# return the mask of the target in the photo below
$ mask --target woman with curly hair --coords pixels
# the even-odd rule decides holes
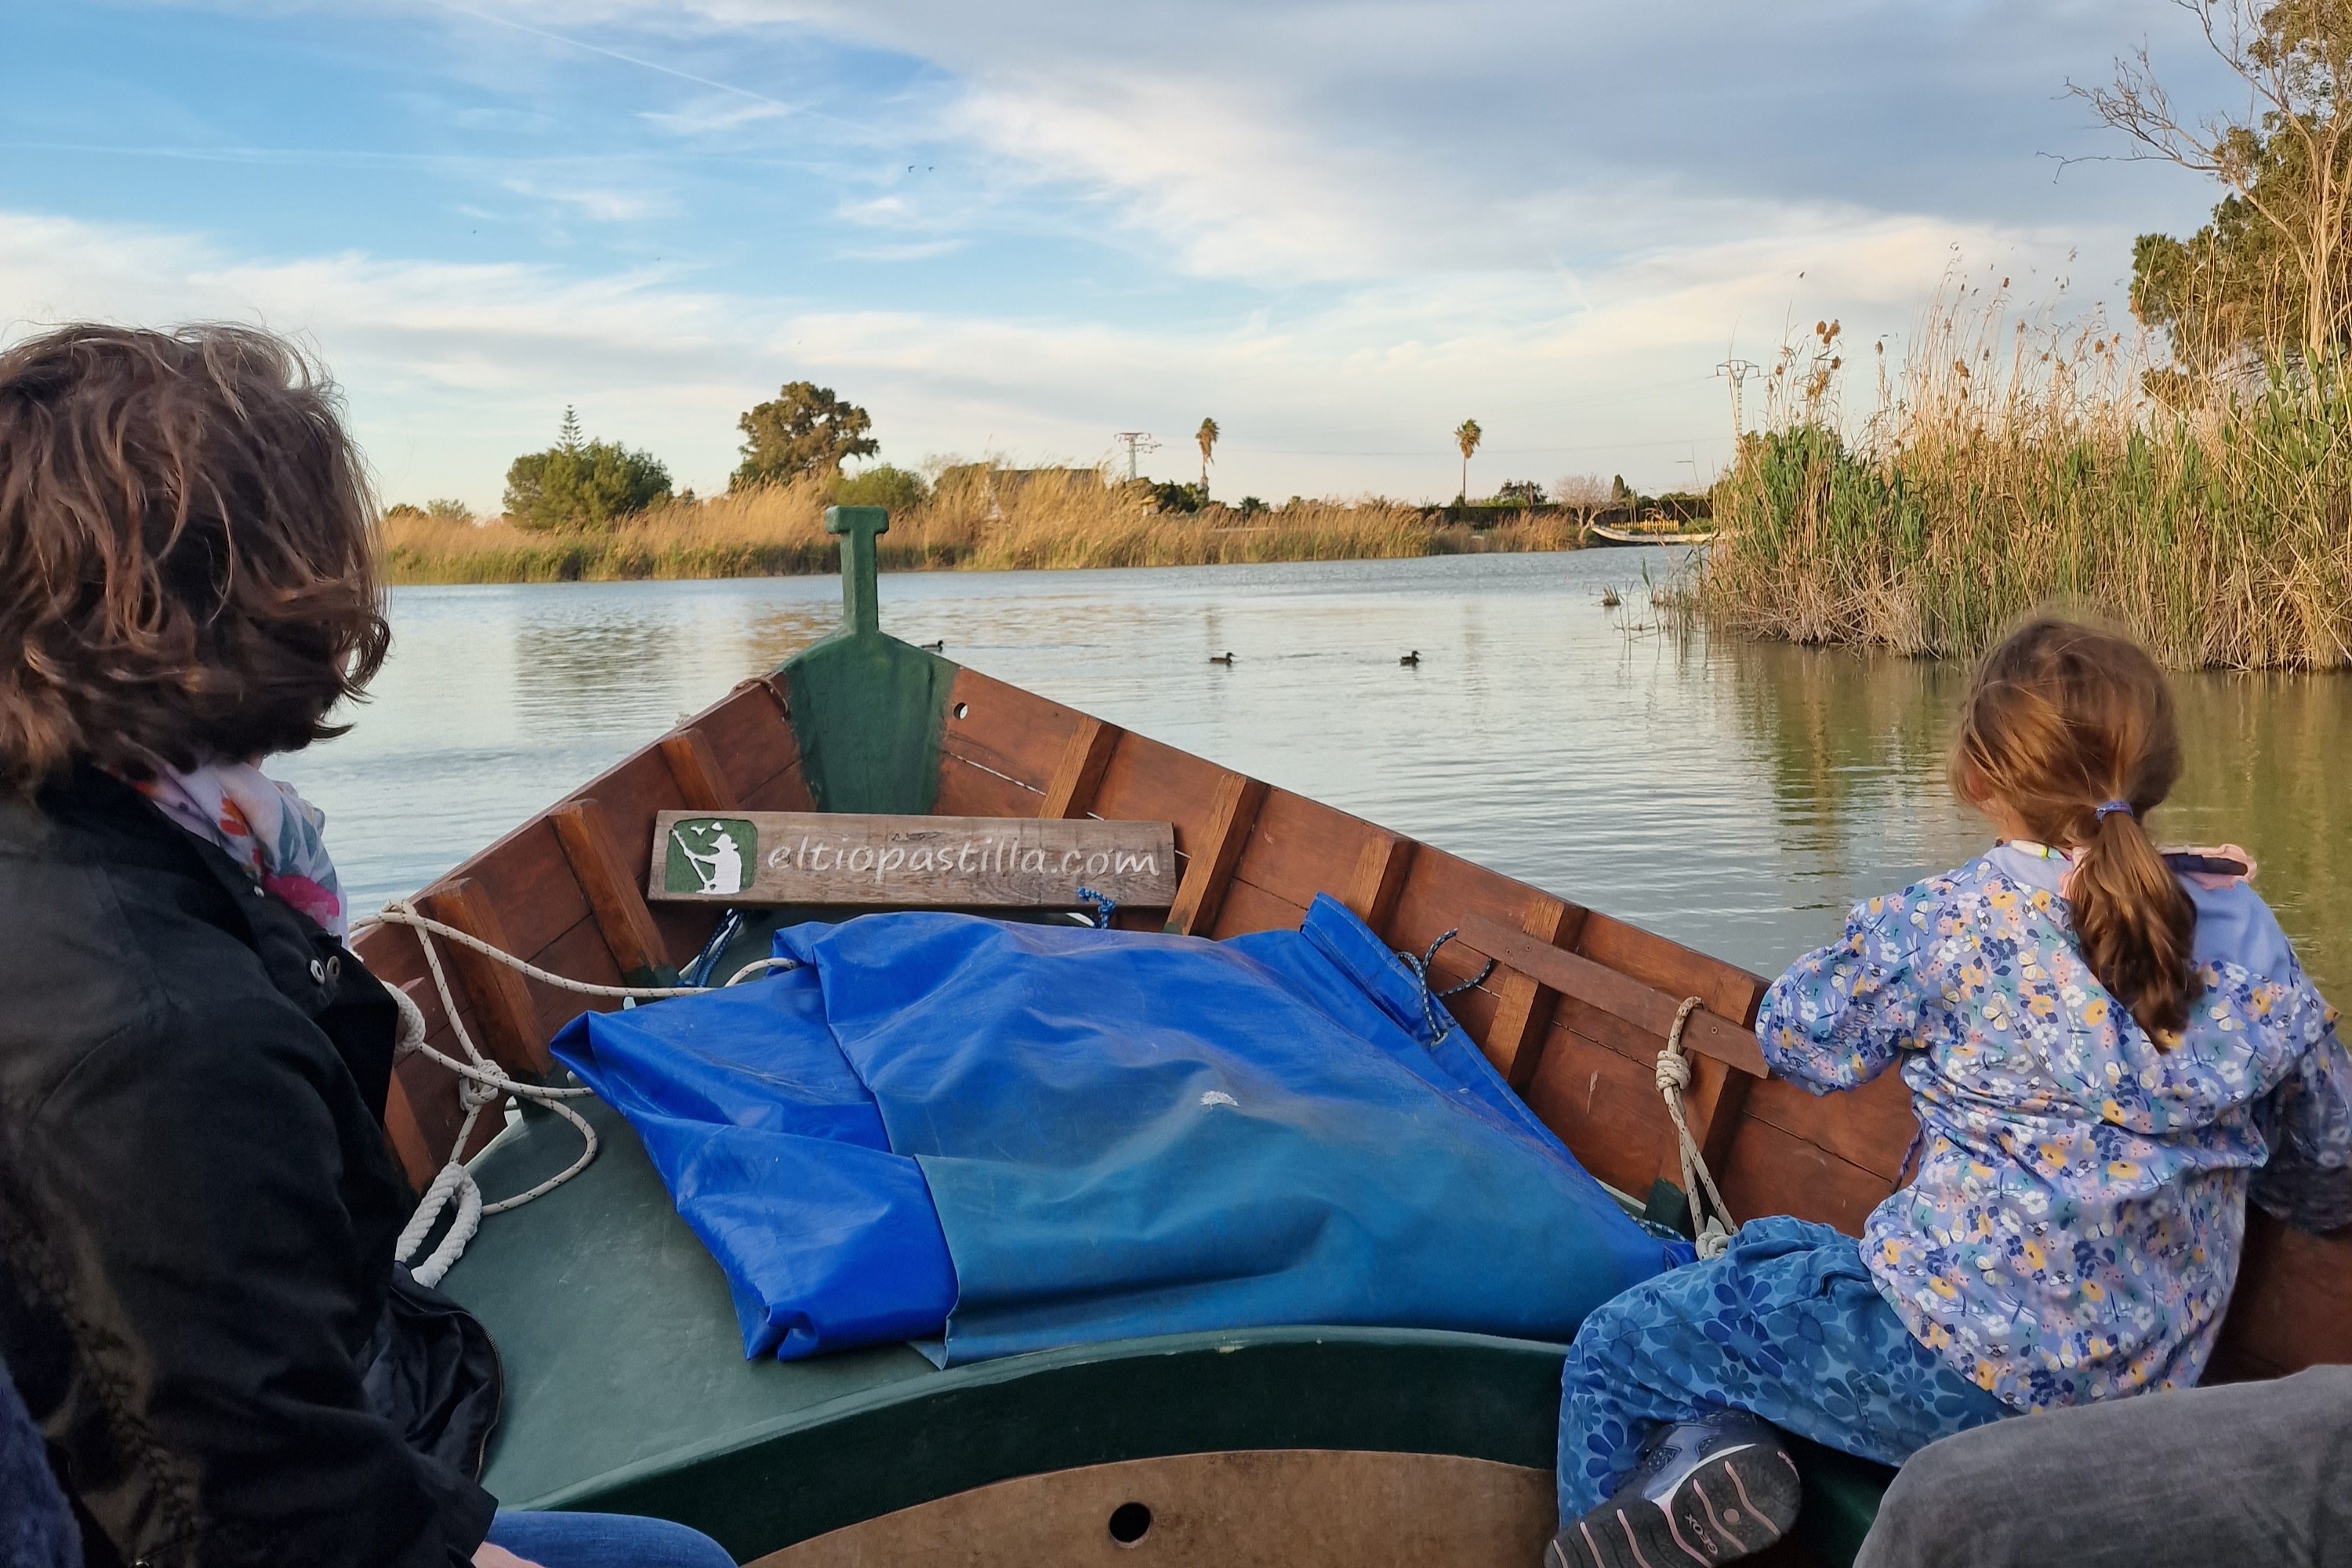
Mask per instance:
[[[282,341],[234,327],[155,331],[73,325],[0,352],[0,1352],[76,1519],[87,1563],[265,1568],[717,1565],[730,1560],[708,1539],[662,1521],[501,1513],[464,1468],[419,1449],[369,1400],[363,1374],[394,1291],[393,1244],[414,1204],[382,1129],[397,1021],[393,999],[343,943],[349,916],[315,809],[259,769],[263,759],[340,732],[329,716],[376,673],[390,642],[370,501],[331,385]]]

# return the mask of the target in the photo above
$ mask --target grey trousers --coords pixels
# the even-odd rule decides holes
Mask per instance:
[[[2041,1563],[2083,1568],[2298,1567],[2352,1565],[2352,1367],[2321,1367],[2283,1380],[2158,1394],[2006,1420],[1937,1441],[1904,1464],[1856,1560],[1856,1568],[2000,1568]]]

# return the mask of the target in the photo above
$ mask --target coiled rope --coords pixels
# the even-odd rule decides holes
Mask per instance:
[[[1691,995],[1681,1004],[1655,1066],[1655,1082],[1675,1131],[1683,1189],[1691,1206],[1696,1248],[1699,1258],[1713,1258],[1725,1253],[1738,1227],[1689,1130],[1682,1099],[1691,1081],[1691,1067],[1681,1044],[1688,1019],[1703,1006],[1703,998]]]
[[[565,1101],[592,1095],[586,1087],[562,1089],[519,1080],[505,1073],[478,1048],[464,1023],[434,938],[455,942],[549,986],[584,995],[637,1001],[696,994],[717,988],[698,985],[656,987],[615,986],[581,981],[545,970],[453,926],[421,914],[407,900],[394,900],[379,914],[354,921],[354,931],[376,925],[404,926],[415,931],[429,973],[463,1059],[426,1044],[426,1025],[420,1006],[397,985],[385,986],[399,1011],[395,1058],[419,1052],[456,1075],[465,1115],[447,1162],[433,1180],[394,1246],[394,1261],[409,1264],[445,1210],[456,1205],[448,1228],[432,1252],[410,1267],[417,1282],[434,1288],[463,1254],[484,1217],[526,1205],[569,1181],[594,1161],[599,1142],[593,1126]],[[463,1155],[482,1110],[498,1103],[502,1094],[543,1106],[571,1122],[583,1139],[583,1152],[570,1166],[526,1191],[486,1205]],[[725,983],[730,986],[761,973],[799,966],[794,959],[768,958],[745,965]]]

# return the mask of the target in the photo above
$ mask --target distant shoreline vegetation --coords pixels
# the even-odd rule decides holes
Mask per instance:
[[[588,436],[567,406],[554,444],[510,464],[499,518],[478,519],[457,500],[389,507],[382,536],[392,582],[402,584],[700,579],[825,573],[837,569],[837,542],[822,526],[828,504],[884,506],[892,519],[877,550],[883,569],[1060,569],[1415,557],[1453,553],[1576,549],[1590,521],[1675,527],[1706,514],[1704,496],[1640,497],[1620,477],[1606,484],[1591,475],[1559,480],[1551,497],[1535,481],[1507,481],[1491,499],[1432,508],[1370,498],[1350,502],[1295,497],[1276,507],[1249,496],[1230,506],[1211,500],[1209,473],[1221,430],[1213,418],[1199,426],[1200,481],[1114,480],[1103,468],[1024,468],[935,458],[921,474],[882,463],[848,474],[845,465],[878,453],[869,414],[825,387],[797,380],[740,416],[742,460],[719,498],[672,491],[667,468],[648,453]],[[1477,426],[1470,420],[1458,432],[1465,487]]]
[[[1971,287],[1954,277],[1893,366],[1877,342],[1875,408],[1850,424],[1839,403],[1849,355],[1837,321],[1822,321],[1765,374],[1767,416],[1713,489],[1717,542],[1685,603],[1728,630],[1805,643],[1880,646],[1917,656],[1973,657],[2022,615],[2055,603],[2118,623],[2178,667],[2341,669],[2352,666],[2352,10],[2238,0],[2192,0],[2214,54],[2248,89],[2249,111],[2184,124],[2140,50],[2119,58],[2113,86],[2070,89],[2134,151],[2212,177],[2223,191],[2208,224],[2186,239],[2144,234],[2135,246],[2130,308],[2144,331],[2129,342],[2095,310],[2074,324],[2011,313],[2008,278]]]
[[[519,527],[508,519],[476,521],[456,503],[390,507],[382,531],[391,581],[402,584],[701,579],[826,573],[838,569],[837,541],[824,531],[823,511],[830,504],[879,504],[891,510],[890,528],[877,543],[883,570],[1073,569],[1397,558],[1488,552],[1536,552],[1577,549],[1589,515],[1634,517],[1639,504],[1580,508],[1512,498],[1433,508],[1372,499],[1352,502],[1294,498],[1285,503],[1197,504],[1180,510],[1166,491],[1193,487],[1118,482],[1092,468],[1018,469],[991,463],[946,466],[932,479],[886,465],[852,476],[824,472],[748,485],[706,500],[679,495],[601,525],[555,530]]]

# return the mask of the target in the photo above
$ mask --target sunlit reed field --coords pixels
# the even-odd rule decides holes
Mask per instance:
[[[1247,517],[1218,507],[1192,516],[1155,513],[1144,497],[1101,482],[1092,472],[1024,474],[977,467],[950,473],[923,502],[894,517],[878,547],[882,568],[1058,569],[1405,557],[1483,551],[1536,551],[1574,548],[1580,523],[1570,516],[1535,514],[1483,530],[1433,523],[1413,508],[1382,502],[1299,501]],[[610,531],[551,533],[405,513],[384,521],[386,554],[394,582],[415,584],[706,578],[824,572],[837,567],[835,542],[823,529],[828,482],[813,479],[709,500],[667,503]]]
[[[2053,605],[2125,626],[2178,667],[2339,668],[2352,662],[2352,394],[2346,377],[2246,376],[2226,385],[2195,385],[2159,372],[2153,397],[2146,366],[2104,322],[2064,330],[2016,318],[1999,289],[1953,289],[1939,298],[1895,375],[1877,346],[1844,344],[1832,323],[1771,369],[1764,432],[1748,437],[1713,495],[1718,537],[1695,591],[1696,607],[1717,626],[1799,642],[1878,645],[1917,655],[1973,656],[2024,613]],[[1840,418],[1840,391],[1873,371],[1878,371],[1874,411],[1858,423]]]

